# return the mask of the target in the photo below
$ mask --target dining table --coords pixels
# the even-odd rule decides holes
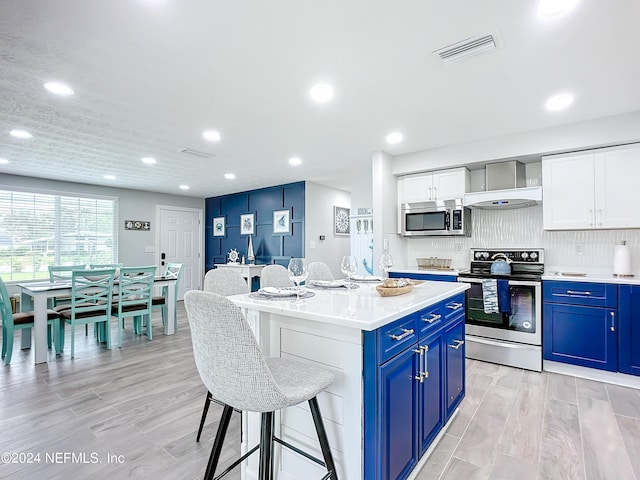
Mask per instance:
[[[58,297],[71,295],[72,286],[70,281],[41,281],[37,282],[18,283],[21,293],[21,311],[34,311],[33,343],[35,364],[47,363],[47,319],[48,299]],[[154,287],[171,287],[166,289],[167,319],[174,319],[176,300],[175,277],[167,276],[159,276],[154,278]],[[21,341],[21,348],[29,348],[31,344],[31,333],[28,329],[24,329]],[[174,335],[174,321],[167,321],[164,325],[164,335]],[[113,285],[118,285],[116,280]]]

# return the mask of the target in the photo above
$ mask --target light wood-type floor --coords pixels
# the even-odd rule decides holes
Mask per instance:
[[[154,316],[154,339],[150,341],[126,328],[123,348],[108,351],[80,328],[76,335],[76,359],[69,359],[69,336],[64,354],[56,358],[51,352],[48,364],[33,366],[33,352],[20,350],[18,336],[11,366],[0,366],[0,452],[13,454],[9,459],[27,463],[0,464],[0,478],[93,479],[167,479],[186,480],[202,478],[221,411],[219,406],[212,404],[201,442],[194,442],[205,396],[192,356],[190,334],[182,303],[179,304],[179,329],[174,336],[164,336],[159,316]],[[538,373],[467,360],[467,395],[455,420],[416,479],[466,480],[593,479],[640,480],[640,394],[637,390],[548,373]],[[222,458],[226,465],[239,453],[239,416],[234,414]],[[236,471],[225,478],[238,479]]]

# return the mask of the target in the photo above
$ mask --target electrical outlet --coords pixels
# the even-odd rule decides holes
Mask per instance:
[[[584,244],[580,243],[576,243],[574,246],[574,250],[575,254],[580,255],[584,254]]]
[[[462,253],[462,243],[456,243],[455,246],[455,252],[458,253]]]
[[[309,248],[312,249],[316,248],[316,242],[312,240],[309,243]]]

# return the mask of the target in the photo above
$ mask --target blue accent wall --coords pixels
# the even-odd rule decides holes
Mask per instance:
[[[205,219],[206,225],[205,250],[206,254],[205,263],[207,271],[213,268],[214,263],[227,263],[227,254],[233,248],[246,257],[248,246],[248,235],[240,235],[240,215],[252,213],[255,215],[255,233],[252,238],[254,252],[257,264],[268,264],[277,263],[286,267],[290,258],[304,256],[305,181],[288,184],[205,199]],[[291,234],[273,234],[273,211],[290,209]],[[213,237],[213,217],[226,217],[226,233],[224,237]]]

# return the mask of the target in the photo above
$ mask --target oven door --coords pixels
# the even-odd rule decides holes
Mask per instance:
[[[458,281],[469,283],[471,288],[466,291],[466,332],[471,335],[541,346],[541,282],[511,280],[508,281],[511,301],[511,313],[485,313],[482,286],[482,279],[458,277]]]

